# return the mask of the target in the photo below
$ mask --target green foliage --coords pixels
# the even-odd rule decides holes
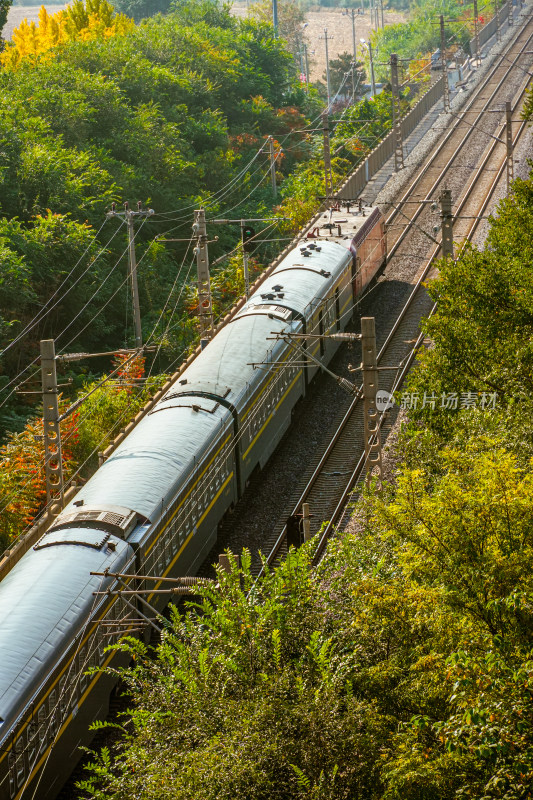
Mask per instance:
[[[338,92],[345,95],[352,93],[352,78],[351,74],[353,58],[352,53],[344,52],[335,59],[331,59],[329,64],[330,80],[332,95]],[[362,62],[356,62],[354,70],[353,80],[355,87],[355,100],[361,98],[363,93],[363,86],[365,79],[365,73]],[[327,81],[327,75],[324,71],[323,80]],[[348,72],[350,74],[347,78]]]
[[[302,26],[305,21],[305,5],[297,0],[278,0],[278,25],[279,35],[286,40],[290,52],[297,56],[301,47],[302,30]],[[258,2],[254,2],[250,9],[251,17],[271,25],[273,24],[273,13],[271,0],[258,0]]]
[[[142,317],[145,338],[152,332],[163,345],[163,364],[175,359],[195,341],[194,310],[188,307],[185,279],[190,262],[187,245],[193,209],[219,191],[223,200],[209,202],[212,215],[225,206],[235,206],[238,216],[269,214],[273,199],[267,184],[258,185],[257,167],[267,168],[265,157],[245,168],[267,135],[292,137],[291,129],[306,126],[306,108],[314,108],[288,70],[293,60],[266,24],[232,18],[226,6],[208,0],[178,4],[175,13],[150,19],[126,35],[65,43],[50,56],[20,63],[16,70],[4,70],[0,76],[0,182],[2,197],[3,298],[0,343],[2,350],[17,338],[65,279],[56,310],[2,357],[5,382],[34,357],[41,337],[59,338],[59,344],[86,351],[112,350],[133,342],[124,234],[115,220],[107,223],[84,256],[84,249],[100,227],[111,202],[141,199],[158,213],[139,229],[136,237]],[[34,240],[47,220],[63,220],[61,234],[41,257]],[[211,250],[212,259],[233,248],[239,232],[227,230]],[[20,425],[25,416],[10,403],[4,410],[3,423]],[[279,180],[306,151],[296,147],[279,167]],[[153,240],[170,229],[183,243],[164,245]],[[270,250],[261,247],[259,255],[267,258]],[[41,281],[44,263],[51,268]],[[69,324],[64,340],[59,336]],[[84,230],[83,248],[79,233]]]
[[[11,7],[13,3],[13,0],[0,0],[0,41],[1,39],[1,33],[7,21],[8,14]]]
[[[117,750],[96,756],[82,788],[86,796],[98,798],[238,798],[402,800],[528,800],[533,797],[533,495],[529,347],[531,338],[529,229],[533,206],[530,181],[517,181],[514,194],[501,203],[484,252],[467,247],[455,263],[443,263],[441,276],[429,289],[440,305],[427,326],[435,344],[411,378],[411,390],[431,392],[496,385],[503,395],[496,410],[412,411],[402,439],[403,460],[394,483],[380,494],[367,493],[356,521],[357,531],[332,541],[318,569],[310,568],[314,542],[309,542],[256,583],[251,579],[249,554],[244,553],[241,570],[233,560],[231,574],[219,572],[220,589],[202,587],[198,600],[182,612],[174,610],[154,660],[139,642],[123,641],[135,660],[123,675],[132,700],[125,736]]]
[[[410,380],[410,390],[424,392],[428,387],[438,396],[443,392],[497,392],[499,410],[498,420],[509,433],[508,443],[531,454],[531,431],[526,422],[533,389],[532,376],[533,292],[530,275],[533,267],[533,251],[530,244],[530,237],[533,230],[533,183],[530,179],[515,182],[513,194],[500,203],[497,217],[492,221],[487,248],[481,251],[468,245],[457,260],[442,263],[439,278],[429,285],[429,291],[438,304],[436,314],[425,323],[425,329],[434,342],[434,347],[427,351],[420,360],[420,365]],[[456,429],[453,412],[438,409],[434,412],[419,409],[412,416],[437,431],[452,435]]]
[[[403,645],[389,642],[389,658],[399,663],[396,672],[385,656],[386,631],[377,647],[371,640],[370,628],[389,604],[405,607],[392,588],[373,615],[365,594],[357,589],[345,593],[330,571],[327,578],[336,584],[329,589],[314,576],[309,564],[310,549],[291,554],[281,567],[254,588],[246,551],[240,572],[234,563],[231,575],[219,572],[220,590],[201,589],[201,601],[184,616],[175,611],[154,662],[144,656],[135,643],[136,665],[123,673],[127,686],[137,696],[123,749],[110,760],[105,752],[94,763],[91,777],[80,786],[92,797],[136,795],[141,789],[147,800],[172,792],[175,797],[230,798],[327,798],[372,797],[379,784],[379,773],[397,722],[398,704],[420,707],[414,699],[403,698],[401,685],[407,665],[401,666]],[[334,619],[323,604],[323,589],[331,596],[344,592]],[[360,566],[348,549],[341,554],[351,575]],[[389,695],[382,701],[382,688],[390,683]],[[365,622],[367,610],[373,618]],[[389,702],[396,692],[397,703]]]
[[[400,60],[416,60],[440,47],[440,32],[438,21],[440,14],[445,16],[445,34],[448,47],[454,49],[461,47],[467,51],[471,34],[469,29],[473,11],[472,5],[455,0],[420,0],[411,4],[409,22],[385,26],[372,34],[372,42],[379,54],[376,66],[376,73],[380,80],[389,80],[389,73],[385,65],[389,62],[391,53],[397,53]]]
[[[332,119],[333,135],[331,140],[332,162],[332,177],[334,186],[340,183],[342,178],[373,149],[392,127],[392,105],[390,92],[385,91],[370,99],[366,98],[348,107],[337,120]],[[318,139],[313,140],[309,136],[309,144],[312,149],[310,158],[297,166],[284,182],[281,189],[283,199],[280,209],[283,215],[290,220],[286,227],[294,232],[313,216],[320,203],[319,198],[324,195],[324,169],[322,151],[322,146]],[[409,102],[403,98],[403,112],[409,108]]]
[[[170,7],[172,0],[112,0],[112,4],[116,11],[124,14],[138,22],[142,19],[158,13],[167,13]]]

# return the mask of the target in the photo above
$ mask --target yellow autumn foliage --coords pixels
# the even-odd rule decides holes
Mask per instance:
[[[135,24],[133,20],[122,14],[116,14],[108,0],[74,0],[67,8],[54,14],[49,14],[43,5],[39,11],[39,23],[24,21],[13,31],[12,42],[8,43],[4,51],[0,56],[0,62],[5,68],[14,69],[25,59],[41,55],[66,42],[76,40],[87,40],[118,35],[131,31]]]

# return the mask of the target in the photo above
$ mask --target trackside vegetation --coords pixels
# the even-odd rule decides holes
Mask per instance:
[[[420,359],[404,393],[437,397],[434,405],[411,407],[397,446],[398,464],[394,480],[381,494],[367,492],[352,529],[332,542],[319,568],[311,568],[313,542],[306,544],[254,585],[246,552],[230,574],[219,572],[220,591],[203,587],[196,602],[181,612],[174,610],[155,656],[135,640],[117,645],[129,649],[134,660],[123,676],[132,705],[121,721],[123,738],[114,749],[95,754],[86,780],[79,784],[80,797],[121,800],[132,797],[219,800],[276,798],[394,800],[522,800],[533,797],[533,442],[531,424],[531,343],[533,332],[533,252],[528,244],[533,223],[533,179],[515,181],[513,193],[500,203],[485,249],[465,248],[456,262],[443,261],[439,278],[428,287],[439,306],[425,327],[434,344]],[[496,407],[441,408],[441,395],[497,393]]]
[[[139,24],[115,12],[107,0],[77,0],[65,11],[41,12],[38,24],[22,24],[0,58],[0,134],[4,137],[0,234],[0,431],[5,438],[0,448],[0,550],[9,544],[42,510],[44,494],[43,455],[39,432],[39,339],[55,338],[57,352],[116,352],[134,342],[124,225],[105,216],[112,202],[140,199],[157,213],[136,227],[136,240],[143,341],[156,348],[134,388],[114,379],[95,390],[103,373],[110,374],[109,358],[59,364],[59,381],[63,386],[62,409],[88,395],[75,416],[65,422],[64,475],[85,480],[95,468],[98,454],[135,413],[197,342],[194,242],[190,239],[193,209],[205,204],[208,217],[265,217],[249,266],[252,280],[316,210],[325,191],[319,112],[323,105],[313,88],[309,94],[300,87],[293,58],[267,22],[232,18],[227,7],[211,0],[174,3],[174,10]],[[391,95],[386,89],[377,98],[338,108],[331,118],[334,181],[338,182],[391,130]],[[218,319],[244,291],[244,277],[238,225],[210,227],[211,243],[213,308]],[[273,135],[279,196],[272,195],[266,136]],[[404,112],[417,97],[412,86],[402,97]],[[272,217],[284,219],[278,224],[267,221]]]

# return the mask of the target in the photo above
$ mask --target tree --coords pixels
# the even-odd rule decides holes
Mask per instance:
[[[111,0],[116,11],[134,19],[137,22],[144,18],[152,16],[159,13],[167,13],[171,6],[173,0]]]
[[[356,62],[353,71],[353,79],[352,72],[353,55],[345,51],[335,59],[330,60],[329,69],[331,87],[333,94],[338,93],[351,96],[353,84],[355,88],[354,102],[362,96],[365,73],[363,62]],[[327,81],[327,74],[325,71],[323,75],[323,80]]]
[[[1,34],[5,25],[7,21],[8,14],[14,0],[0,0],[0,42],[4,43],[2,37],[1,39]]]
[[[13,31],[12,42],[8,44],[0,59],[3,66],[9,69],[16,69],[24,59],[32,59],[45,52],[52,50],[62,43],[80,39],[86,40],[123,34],[132,28],[133,24],[131,20],[122,15],[115,15],[112,6],[106,0],[75,0],[65,10],[61,10],[50,16],[45,7],[41,7],[39,14],[39,24],[28,23],[26,19]]]
[[[295,58],[298,57],[302,41],[302,27],[305,20],[305,11],[303,5],[296,0],[281,0],[278,3],[278,25],[279,35],[285,39],[289,49]],[[273,20],[272,15],[272,5],[271,0],[260,0],[251,6],[250,11],[251,16],[258,20],[272,24]]]
[[[531,179],[515,182],[513,194],[500,203],[497,217],[492,221],[487,248],[481,251],[469,245],[464,248],[457,260],[442,264],[439,278],[431,283],[429,291],[438,304],[436,314],[425,323],[425,329],[436,345],[424,355],[409,384],[414,391],[423,391],[428,385],[439,397],[441,392],[462,391],[497,393],[499,407],[520,403],[527,409],[533,390],[531,340],[533,333],[533,294],[530,276],[533,265],[533,248],[529,237],[533,231],[533,183]],[[447,425],[451,418],[449,412],[430,414],[425,410],[413,415],[435,428]]]
[[[441,449],[439,473],[421,468],[402,469],[393,500],[375,504],[375,516],[370,528],[377,524],[378,536],[392,536],[406,577],[440,592],[440,603],[448,606],[464,627],[460,648],[449,648],[446,679],[449,695],[445,715],[413,718],[399,735],[395,755],[386,768],[387,798],[478,797],[517,800],[530,797],[533,780],[533,699],[528,685],[533,672],[532,597],[533,539],[532,513],[533,481],[528,467],[520,467],[519,459],[502,448],[500,439],[470,440],[465,450]]]

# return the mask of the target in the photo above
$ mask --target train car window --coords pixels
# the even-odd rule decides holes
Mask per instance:
[[[47,740],[46,731],[48,718],[44,701],[39,707],[37,717],[37,725],[39,733],[39,756],[46,750],[47,744]]]
[[[34,762],[37,755],[38,741],[38,726],[37,722],[34,718],[28,725],[28,742],[27,751],[28,771],[31,771]]]
[[[179,539],[178,534],[176,520],[174,520],[171,533],[172,556],[176,555],[178,548],[178,543]]]
[[[97,636],[97,640],[98,653],[99,663],[102,664],[105,658],[105,651],[104,653],[105,644],[102,638],[101,632],[98,632]]]
[[[319,339],[320,347],[320,355],[323,356],[325,352],[324,339],[322,338],[324,335],[324,330],[323,313],[321,309],[319,312],[319,334],[321,338]]]
[[[16,759],[14,751],[10,751],[8,757],[9,788],[9,792],[10,798],[14,798],[16,794]]]
[[[25,763],[25,749],[23,736],[21,735],[17,740],[15,747],[16,759],[16,776],[17,788],[19,789],[23,786],[26,774]]]
[[[48,719],[47,734],[48,742],[52,742],[55,736],[58,716],[57,700],[58,698],[56,687],[49,692],[48,703],[48,711],[49,709]]]
[[[63,675],[59,683],[59,705],[61,716],[62,718],[66,712],[68,697],[67,699],[66,682],[66,677],[67,676]]]
[[[80,696],[83,694],[87,686],[88,677],[85,673],[88,668],[88,664],[86,663],[87,655],[87,642],[81,646],[78,654],[79,672],[79,692]]]

